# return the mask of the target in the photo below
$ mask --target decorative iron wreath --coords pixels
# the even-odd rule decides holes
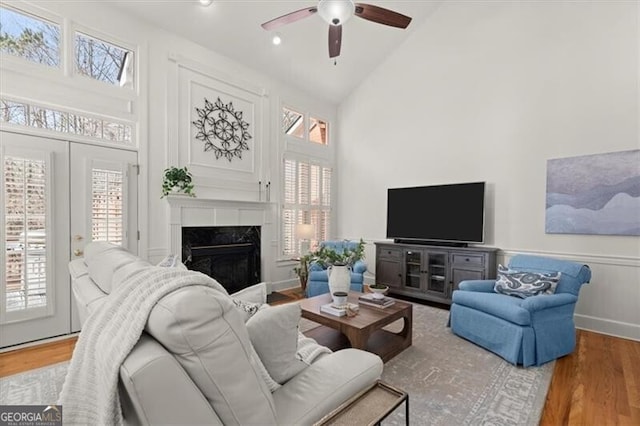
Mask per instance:
[[[224,104],[218,96],[216,103],[211,103],[205,98],[205,104],[204,108],[195,108],[200,119],[192,122],[198,131],[195,138],[204,142],[204,152],[213,151],[217,159],[225,157],[230,163],[234,157],[242,158],[242,152],[250,149],[247,143],[252,137],[248,131],[249,123],[243,120],[243,112],[235,110],[232,103]]]

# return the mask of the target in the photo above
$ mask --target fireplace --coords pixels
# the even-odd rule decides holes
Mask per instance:
[[[231,294],[261,281],[260,260],[260,226],[217,226],[215,227],[182,227],[182,260],[188,269],[201,272],[215,279]]]

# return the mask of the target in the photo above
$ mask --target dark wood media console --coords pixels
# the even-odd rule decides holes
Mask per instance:
[[[491,279],[497,277],[496,256],[497,248],[485,247],[454,247],[416,244],[392,243],[376,243],[376,284],[389,285],[390,293],[403,295],[445,304],[451,304],[452,293],[461,281],[470,280]]]

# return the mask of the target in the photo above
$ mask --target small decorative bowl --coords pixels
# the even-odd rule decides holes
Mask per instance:
[[[383,299],[385,296],[385,294],[388,290],[388,286],[381,287],[383,288],[377,287],[369,286],[369,290],[373,293],[373,298],[379,299]]]

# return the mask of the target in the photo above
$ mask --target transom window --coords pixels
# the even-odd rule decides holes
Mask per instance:
[[[328,131],[329,129],[327,121],[311,116],[308,119],[308,127],[306,124],[306,115],[287,107],[282,107],[282,130],[285,135],[308,141],[317,144],[324,145],[328,145]]]
[[[132,125],[105,119],[48,108],[41,106],[18,102],[0,98],[0,122],[17,125],[88,137],[108,142],[114,142],[127,145],[132,145]]]
[[[115,86],[133,88],[134,74],[133,51],[102,39],[86,32],[74,31],[73,44],[66,49],[62,49],[64,37],[62,32],[70,30],[68,26],[59,24],[29,13],[6,7],[0,7],[0,52],[25,59],[29,61],[57,68],[65,61],[73,65],[72,70],[76,74]],[[63,58],[62,51],[68,52],[68,57]]]
[[[4,7],[0,7],[0,51],[15,56],[20,57],[29,61],[53,67],[59,67],[61,60],[60,46],[61,34],[61,27],[56,24],[35,16]]]
[[[132,72],[133,68],[132,63],[133,53],[123,48],[80,32],[75,32],[75,57],[74,59],[76,72],[81,75],[100,81],[114,85],[125,86],[132,86],[133,77]]]

